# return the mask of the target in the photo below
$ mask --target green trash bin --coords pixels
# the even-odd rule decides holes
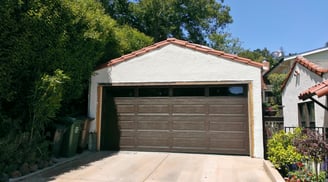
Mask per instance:
[[[90,121],[91,123],[92,119],[85,117],[81,117],[78,119],[81,119],[81,129],[79,141],[78,150],[77,149],[78,153],[84,152],[83,151],[87,148],[88,138],[89,131],[90,125]]]
[[[81,123],[82,121],[75,118],[70,117],[66,117],[61,120],[61,122],[67,126],[67,130],[64,135],[63,140],[61,154],[62,152],[62,156],[66,157],[70,157],[75,155],[77,151],[78,143],[79,145],[79,140],[81,129]]]
[[[61,147],[63,142],[63,138],[65,133],[67,129],[68,128],[64,125],[60,124],[55,124],[54,127],[55,127],[55,131],[53,139],[53,148],[52,150],[53,154],[55,157],[59,157],[61,154]]]

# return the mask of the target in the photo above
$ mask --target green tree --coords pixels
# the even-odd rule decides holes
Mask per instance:
[[[283,83],[287,76],[288,75],[284,74],[273,73],[268,76],[268,79],[269,81],[272,86],[272,93],[274,97],[274,104],[276,104],[281,105],[282,101],[281,100],[281,87]]]
[[[18,117],[25,118],[28,117],[27,96],[33,88],[34,81],[39,78],[44,74],[51,74],[57,69],[62,69],[71,79],[64,86],[64,98],[65,106],[69,106],[70,101],[79,99],[88,86],[88,81],[95,66],[111,59],[140,48],[152,43],[152,39],[130,27],[122,26],[118,24],[106,14],[101,4],[91,0],[76,1],[65,0],[25,1],[13,0],[13,1],[0,1],[1,22],[0,29],[0,39],[1,43],[0,48],[0,109],[9,115],[18,111],[22,114]],[[13,118],[18,116],[14,113]]]
[[[106,10],[107,13],[120,24],[123,25],[131,23],[129,22],[134,22],[131,9],[129,7],[131,2],[127,0],[100,0]]]
[[[130,27],[121,25],[106,14],[104,9],[99,2],[92,0],[36,0],[32,1],[12,0],[2,0],[0,4],[0,112],[0,140],[1,152],[10,151],[9,155],[0,155],[0,171],[10,163],[15,166],[25,160],[29,154],[46,156],[49,147],[45,141],[45,137],[37,137],[45,134],[45,128],[59,112],[61,115],[72,114],[86,114],[87,92],[90,78],[95,66],[111,59],[151,44],[153,39]]]
[[[261,62],[264,60],[269,61],[272,66],[274,61],[270,51],[266,48],[262,49],[256,49],[252,51],[250,50],[246,50],[239,53],[238,52],[238,56],[239,56],[243,57],[248,58],[254,61]]]
[[[231,34],[229,33],[223,33],[221,34],[213,34],[209,37],[211,41],[210,46],[211,47],[215,49],[223,51],[229,53],[234,54],[238,54],[244,51],[244,50],[241,45],[241,41],[237,38],[233,38]]]
[[[35,85],[35,88],[29,100],[31,109],[30,115],[31,127],[30,138],[30,142],[32,142],[34,136],[41,137],[47,124],[48,124],[51,119],[55,118],[56,114],[61,106],[61,102],[63,98],[63,84],[70,79],[64,74],[62,70],[55,70],[54,75],[44,74],[39,81],[38,79]]]
[[[138,0],[134,1],[124,0],[102,0],[103,4],[111,15],[122,24],[127,24],[138,29],[140,31],[154,38],[154,41],[160,41],[172,36],[179,39],[184,39],[192,42],[206,45],[210,45],[210,36],[216,34],[223,34],[226,26],[230,23],[232,23],[232,18],[229,13],[230,11],[230,7],[223,4],[223,1],[209,0],[191,0],[187,1],[179,0]]]

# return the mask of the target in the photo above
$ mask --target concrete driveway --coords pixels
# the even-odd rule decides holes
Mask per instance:
[[[103,182],[108,181],[141,182],[145,182],[155,181],[160,182],[185,181],[190,182],[197,181],[227,181],[232,182],[237,181],[248,182],[255,182],[259,181],[264,182],[278,181],[279,175],[277,179],[272,178],[277,172],[271,169],[266,169],[264,160],[241,156],[208,155],[202,154],[169,153],[151,152],[136,152],[122,151],[117,153],[101,152],[93,153],[77,159],[73,161],[44,172],[25,179],[24,181],[69,181],[73,182],[82,181]]]

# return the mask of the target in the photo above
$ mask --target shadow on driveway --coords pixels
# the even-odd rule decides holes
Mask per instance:
[[[277,180],[272,178],[270,171],[270,166],[266,167],[264,159],[258,159],[245,156],[232,156],[208,154],[167,153],[163,152],[147,152],[127,151],[113,152],[102,152],[88,153],[77,156],[71,160],[39,173],[24,179],[23,181],[34,181],[38,182],[43,181],[63,181],[78,182],[85,181],[124,181],[129,182],[134,181],[139,182],[170,182],[174,181],[183,182],[197,182],[201,181],[212,182],[220,181],[239,182],[261,182],[284,181],[280,176]]]
[[[98,161],[111,156],[117,155],[117,152],[110,151],[92,152],[87,151],[85,152],[77,155],[71,158],[62,158],[59,162],[52,166],[36,172],[31,174],[24,177],[24,176],[16,179],[12,179],[9,181],[13,182],[17,181],[28,182],[42,182],[55,180],[57,176],[76,170],[82,169],[91,166],[91,163]]]

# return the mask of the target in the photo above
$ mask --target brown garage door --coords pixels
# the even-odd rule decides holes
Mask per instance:
[[[142,89],[133,88],[133,92],[138,92],[132,94],[128,97],[114,97],[114,101],[116,108],[118,123],[120,129],[119,146],[121,150],[162,151],[187,152],[213,153],[232,154],[240,154],[249,155],[248,119],[247,98],[245,93],[234,95],[230,95],[226,93],[215,94],[211,94],[212,87],[202,87],[202,88],[169,88],[161,94],[153,96],[153,93],[148,94],[142,94]],[[225,91],[232,86],[226,87],[214,87]],[[107,131],[101,135],[111,135]],[[246,86],[242,86],[244,93]],[[182,89],[188,89],[187,93]],[[125,91],[120,91],[121,94]]]

